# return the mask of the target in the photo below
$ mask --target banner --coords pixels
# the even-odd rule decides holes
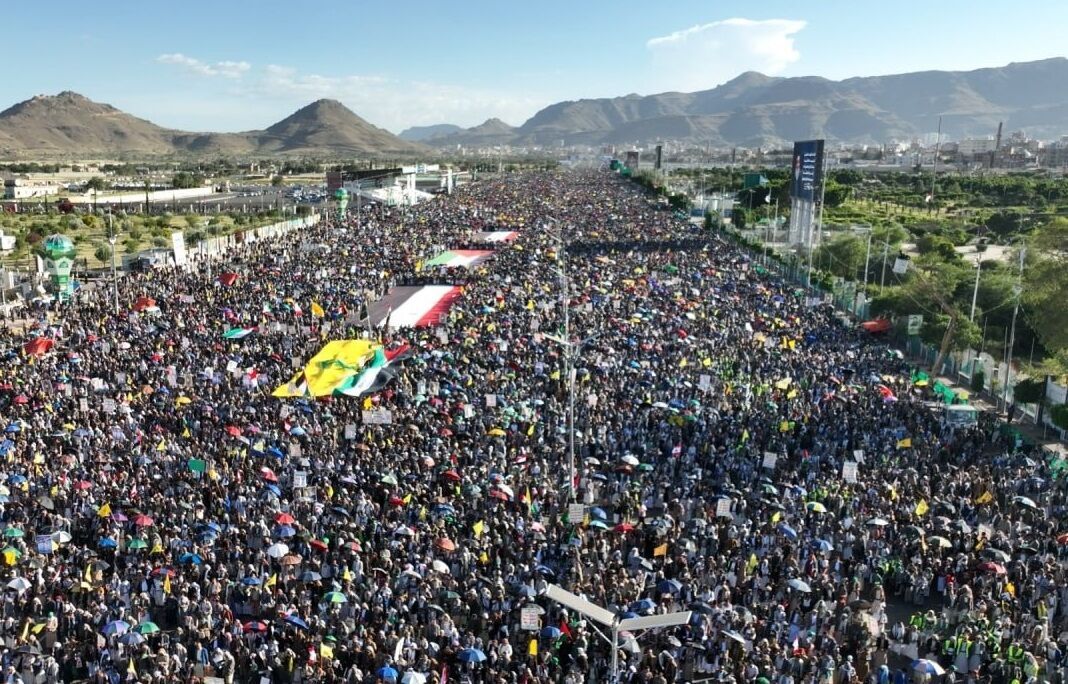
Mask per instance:
[[[810,140],[794,142],[790,197],[810,202],[818,202],[823,178],[824,140]]]

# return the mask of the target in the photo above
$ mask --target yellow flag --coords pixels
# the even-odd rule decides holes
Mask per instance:
[[[989,503],[993,500],[993,496],[990,491],[986,491],[974,500],[978,504],[985,504]]]
[[[38,634],[43,631],[47,624],[47,622],[41,622],[35,624],[31,630],[33,634]]]
[[[473,525],[473,531],[476,537],[476,538],[480,538],[483,533],[485,529],[484,521],[480,520]]]
[[[916,516],[921,516],[927,513],[929,509],[929,507],[926,501],[921,499],[916,505],[914,512]]]
[[[427,516],[427,510],[425,506],[424,506],[420,508],[419,517],[420,521],[425,521]]]
[[[750,557],[747,563],[747,573],[751,573],[759,564],[758,560],[755,553],[751,553]]]
[[[777,523],[781,520],[782,516],[782,515],[781,511],[777,511],[772,515],[771,522],[773,523]]]
[[[480,555],[479,560],[483,565],[485,565],[489,563],[489,557],[487,552],[483,551]]]
[[[312,301],[310,308],[311,312],[314,317],[320,317],[320,318],[325,316],[325,312],[323,308],[316,301]]]
[[[897,448],[911,448],[912,445],[911,438],[905,438],[897,441]]]
[[[24,641],[28,636],[30,626],[30,622],[27,620],[22,631],[20,639]]]
[[[688,364],[688,362],[686,358],[682,358],[679,362],[679,367],[681,368],[685,368]]]
[[[406,505],[410,504],[410,503],[412,499],[412,495],[413,494],[409,493],[403,498],[403,503]]]
[[[528,648],[528,655],[535,657],[538,655],[538,645],[537,638],[531,638]]]
[[[92,571],[92,567],[91,563],[86,566],[84,573],[84,580],[87,582],[92,582],[93,576]]]
[[[334,492],[333,485],[327,484],[325,488],[325,493],[327,500],[332,499]]]
[[[265,583],[265,587],[271,587],[276,585],[278,580],[277,573],[274,573],[269,577]],[[347,574],[347,569],[346,572]]]
[[[653,553],[654,557],[659,557],[667,555],[668,547],[668,543],[664,543],[659,546],[655,547]]]
[[[137,671],[135,666],[134,659],[131,657],[128,662],[127,673],[137,678]]]
[[[322,643],[319,650],[320,652],[320,656],[325,659],[332,659],[334,651],[332,646]]]
[[[164,452],[166,449],[166,441],[161,439],[159,443],[156,448],[157,453],[158,452]]]
[[[170,576],[168,573],[164,578],[163,589],[164,593],[170,595],[172,590]]]
[[[182,433],[182,437],[185,438],[189,438],[191,437],[191,433],[188,427],[185,427]]]
[[[97,515],[102,518],[109,517],[112,513],[112,511],[109,503],[106,503],[100,507],[97,512]]]

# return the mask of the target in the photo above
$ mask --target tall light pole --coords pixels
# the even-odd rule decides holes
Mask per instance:
[[[981,272],[982,258],[982,252],[978,250],[978,246],[977,244],[976,273],[976,277],[974,286],[970,312],[970,322],[974,322],[977,305],[977,298]]]
[[[1013,349],[1015,342],[1015,332],[1016,324],[1020,303],[1020,297],[1022,293],[1022,278],[1025,260],[1026,250],[1026,246],[1021,246],[1019,253],[1019,281],[1013,288],[1015,302],[1010,330],[1009,341],[1005,351],[1005,379],[1002,400],[1008,414],[1008,417],[1011,421],[1011,413],[1009,413],[1008,396],[1010,382],[1011,366]]]
[[[113,301],[115,314],[118,315],[119,311],[119,306],[117,284],[116,251],[117,236],[114,231],[112,215],[110,211],[108,214],[108,242],[110,243],[112,279]]]

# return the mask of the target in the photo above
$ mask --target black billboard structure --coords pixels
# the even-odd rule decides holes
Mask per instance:
[[[639,151],[635,150],[626,151],[625,162],[625,166],[633,172],[638,171],[640,160]]]
[[[662,145],[657,145],[655,149],[655,158],[654,169],[659,171],[662,167],[662,153],[663,149]]]
[[[791,176],[791,214],[788,241],[791,246],[812,249],[819,244],[820,237],[821,209],[823,198],[824,170],[824,139],[794,142]]]

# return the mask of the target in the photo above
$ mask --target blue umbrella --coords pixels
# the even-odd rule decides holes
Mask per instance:
[[[130,624],[121,620],[117,620],[108,623],[102,628],[102,633],[107,636],[124,634],[130,630]]]
[[[592,475],[592,479],[600,481],[607,481],[608,477],[603,473],[598,472]]]
[[[186,552],[180,555],[177,562],[184,564],[199,565],[203,564],[203,559],[198,554]]]
[[[295,426],[290,430],[290,434],[294,436],[302,436],[306,435],[306,430],[299,426]]]
[[[797,532],[793,528],[783,523],[778,526],[778,530],[786,536],[791,539],[796,540],[798,536]]]
[[[98,547],[106,549],[112,549],[117,548],[117,541],[113,539],[108,537],[103,537],[98,542]]]
[[[590,513],[592,516],[603,520],[607,518],[607,514],[602,508],[598,507],[594,507],[590,509]]]
[[[268,483],[270,484],[266,484],[264,490],[272,494],[277,497],[281,498],[281,489],[277,485]]]
[[[145,642],[146,640],[144,636],[137,632],[128,632],[119,638],[120,643],[131,646],[136,646]]]
[[[538,565],[535,569],[536,572],[547,576],[555,576],[556,573],[550,568],[544,565]]]
[[[27,478],[23,475],[19,474],[12,474],[8,479],[8,484],[20,485],[26,482]]]
[[[284,619],[284,621],[299,628],[307,630],[310,628],[307,623],[297,615],[287,615]]]
[[[276,447],[272,446],[272,447],[268,448],[267,453],[272,455],[279,459],[284,459],[285,457],[284,453]]]
[[[813,547],[819,551],[828,552],[834,549],[833,544],[829,541],[822,539],[817,539],[812,542]]]
[[[320,573],[313,571],[304,571],[298,576],[298,580],[302,582],[314,582],[322,580]]]
[[[811,590],[809,584],[800,579],[796,578],[788,581],[787,583],[789,587],[797,591],[804,593],[809,593]]]
[[[257,586],[261,584],[261,579],[254,577],[246,577],[241,580],[241,583],[247,586]]]
[[[630,606],[630,610],[637,613],[650,612],[654,610],[656,606],[655,602],[652,600],[647,598],[645,599],[641,599]]]
[[[21,426],[16,423],[12,423],[7,425],[4,431],[9,434],[17,433],[21,431]]]
[[[524,584],[515,586],[515,593],[522,597],[529,598],[533,598],[537,595],[536,591],[532,586]]]
[[[552,626],[547,626],[542,628],[540,632],[540,636],[547,639],[555,639],[559,638],[563,634],[559,628]]]
[[[273,532],[274,536],[281,538],[286,538],[295,536],[296,532],[292,526],[284,525],[275,528]]]
[[[202,527],[212,531],[216,533],[222,533],[222,527],[218,523],[212,522],[208,522],[203,524],[202,523]]]
[[[485,654],[482,650],[473,648],[468,648],[463,650],[458,654],[458,658],[461,662],[468,663],[480,663],[486,661],[487,658]]]
[[[628,619],[632,618],[639,617],[639,615],[632,611],[626,611],[620,614],[620,619]]]
[[[398,676],[398,671],[395,669],[387,665],[376,671],[376,676],[384,680],[396,680]]]
[[[682,588],[682,584],[676,580],[672,579],[668,579],[660,582],[657,586],[657,590],[661,593],[674,594],[680,592]]]

